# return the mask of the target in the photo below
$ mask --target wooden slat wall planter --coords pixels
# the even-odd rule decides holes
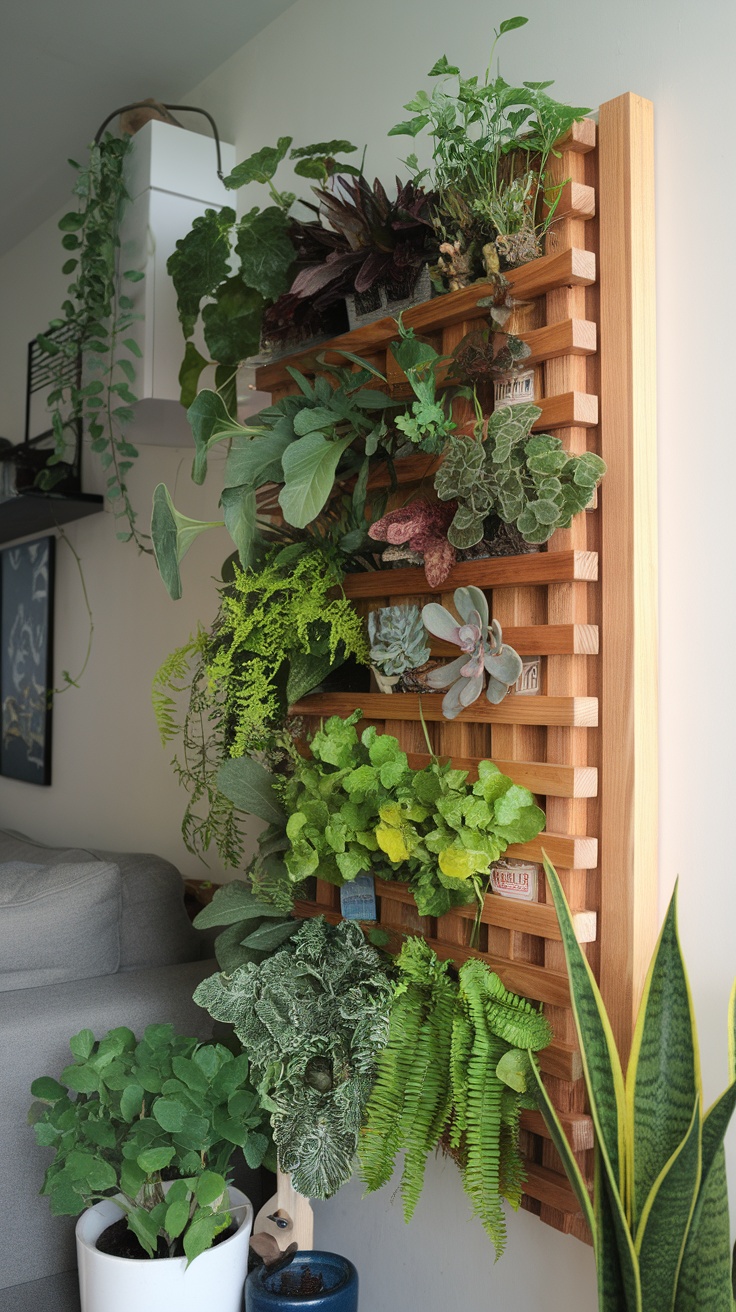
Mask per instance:
[[[492,612],[517,650],[542,657],[541,696],[511,695],[497,707],[482,699],[451,723],[442,718],[440,696],[424,696],[422,704],[434,750],[475,775],[479,759],[494,759],[508,775],[535,791],[546,811],[547,830],[537,841],[509,848],[509,855],[540,860],[543,847],[557,866],[574,915],[576,931],[602,987],[621,1050],[628,1051],[635,1010],[656,931],[656,547],[652,106],[637,96],[625,95],[601,106],[598,127],[589,119],[569,132],[554,163],[556,180],[566,184],[545,256],[509,274],[514,292],[525,303],[509,326],[530,344],[542,411],[538,428],[553,428],[568,450],[598,450],[609,466],[594,509],[579,516],[538,554],[459,563],[438,594],[446,605],[456,587],[472,583],[487,591]],[[511,988],[543,1003],[556,1037],[539,1064],[586,1178],[592,1178],[592,1125],[588,1116],[559,930],[542,877],[537,904],[486,897],[478,953],[468,949],[472,912],[469,908],[435,920],[419,918],[406,885],[376,882],[380,922],[391,931],[424,933],[443,959],[480,955]],[[587,1237],[578,1208],[539,1115],[525,1113],[522,1135],[528,1173],[524,1205],[556,1228]],[[397,736],[415,767],[428,760],[414,694],[334,694],[306,697],[294,709],[312,730],[322,715],[350,713],[360,704],[367,721]],[[404,320],[448,355],[467,332],[486,323],[477,303],[488,291],[482,283],[406,311]],[[348,575],[344,589],[361,610],[434,597],[420,568]],[[391,395],[407,396],[407,382],[386,349],[396,331],[393,319],[383,319],[333,341],[326,358],[338,362],[341,347],[370,359],[387,375]],[[438,461],[419,454],[400,463],[395,505],[429,483]],[[298,912],[339,919],[339,891],[318,880],[315,901],[298,903]],[[279,396],[295,389],[282,360],[257,371],[257,387]],[[317,352],[294,356],[287,362],[314,373]],[[370,485],[389,486],[385,472],[378,470]],[[435,655],[451,650],[435,643]]]

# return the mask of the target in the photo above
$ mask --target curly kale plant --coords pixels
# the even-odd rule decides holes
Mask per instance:
[[[457,508],[447,533],[449,541],[459,549],[468,549],[482,540],[486,518],[495,513],[504,523],[514,524],[526,542],[540,544],[547,541],[557,529],[570,527],[573,517],[592,502],[596,486],[607,470],[604,461],[592,451],[573,456],[563,449],[561,439],[545,434],[531,436],[531,430],[542,411],[530,402],[496,409],[488,420],[486,440],[461,435],[452,438],[435,477],[435,488],[441,501],[457,501]]]
[[[488,884],[490,866],[511,843],[530,841],[544,826],[544,816],[528,790],[513,783],[489,760],[479,763],[477,783],[467,784],[467,773],[433,759],[423,770],[413,770],[395,738],[368,726],[359,738],[355,727],[363,712],[357,711],[346,720],[332,716],[311,739],[311,760],[297,759],[292,777],[279,786],[288,818],[286,830],[289,846],[283,861],[293,886],[314,874],[339,886],[362,873],[408,881],[421,915],[438,916],[476,899],[480,911]]]
[[[374,1079],[376,1058],[387,1041],[392,990],[381,956],[366,943],[359,926],[347,921],[333,927],[320,918],[305,922],[288,944],[260,965],[245,965],[229,975],[216,975],[200,983],[194,997],[217,1020],[232,1024],[249,1058],[264,1106],[270,1113],[281,1168],[292,1173],[294,1187],[306,1197],[330,1198],[350,1177],[364,1111]]]
[[[361,1175],[370,1193],[390,1180],[397,1152],[405,1154],[400,1188],[407,1222],[411,1219],[421,1192],[428,1154],[440,1145],[453,1155],[462,1172],[464,1187],[499,1256],[506,1242],[502,1197],[518,1209],[524,1176],[519,1147],[519,1117],[523,1106],[535,1107],[534,1097],[524,1097],[529,1052],[547,1047],[552,1035],[546,1019],[527,1001],[506,990],[498,977],[476,958],[465,962],[455,980],[449,962],[441,962],[424,939],[410,938],[397,959],[398,979],[394,991],[388,1042],[377,1061],[377,1077],[369,1102],[359,1151]]]
[[[418,605],[396,605],[369,612],[368,621],[368,635],[370,643],[370,658],[373,665],[379,667],[386,676],[396,676],[421,666],[429,659],[430,650]]]
[[[31,1116],[38,1144],[55,1149],[55,1157],[47,1170],[43,1190],[55,1215],[77,1215],[101,1198],[113,1198],[148,1257],[185,1255],[191,1260],[211,1245],[216,1235],[228,1227],[227,1172],[236,1147],[241,1149],[250,1168],[273,1164],[268,1122],[249,1077],[248,1057],[236,1057],[221,1044],[200,1044],[197,1039],[178,1036],[171,1025],[149,1025],[139,1043],[130,1029],[118,1026],[97,1042],[91,1030],[83,1030],[69,1041],[74,1061],[62,1071],[60,1080],[45,1076],[33,1081]],[[163,1178],[175,1182],[164,1192]]]
[[[487,674],[486,698],[493,704],[498,704],[521,675],[523,662],[514,648],[503,644],[501,625],[495,620],[489,623],[488,601],[482,590],[470,585],[454,590],[454,605],[461,619],[460,624],[452,613],[438,603],[429,603],[422,608],[422,620],[427,630],[437,638],[458,645],[463,654],[448,664],[429,672],[426,685],[432,689],[448,689],[442,704],[443,716],[452,720],[482,694]]]

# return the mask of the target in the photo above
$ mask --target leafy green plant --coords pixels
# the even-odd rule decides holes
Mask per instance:
[[[134,416],[136,363],[142,351],[129,332],[136,318],[131,297],[119,290],[121,283],[141,281],[142,271],[120,267],[119,223],[127,195],[124,180],[124,165],[132,140],[107,133],[90,147],[89,159],[85,167],[70,161],[78,173],[74,189],[79,207],[61,217],[62,244],[68,255],[62,273],[72,276],[62,308],[63,315],[52,320],[47,335],[38,335],[38,344],[48,355],[52,384],[48,396],[56,448],[40,478],[40,485],[49,490],[62,475],[70,443],[76,442],[76,425],[81,422],[107,475],[106,494],[115,507],[115,515],[128,525],[117,534],[122,541],[134,540],[140,550],[149,551],[148,538],[136,528],[136,514],[131,503],[126,478],[139,451],[124,435]],[[79,382],[74,365],[81,356],[82,378]]]
[[[101,1198],[113,1198],[148,1257],[186,1255],[190,1261],[212,1245],[214,1238],[231,1224],[227,1194],[227,1174],[234,1151],[239,1147],[252,1169],[269,1160],[270,1139],[268,1123],[250,1079],[248,1057],[235,1057],[226,1047],[176,1035],[172,1025],[148,1025],[140,1043],[126,1026],[113,1029],[99,1042],[87,1028],[69,1041],[74,1061],[62,1071],[60,1081],[44,1075],[30,1086],[35,1101],[30,1114],[38,1144],[56,1151],[42,1187],[54,1215],[77,1215]],[[174,1181],[165,1193],[163,1180]]]
[[[540,408],[528,402],[497,408],[486,423],[476,425],[476,437],[458,436],[451,438],[442,463],[435,475],[435,489],[440,500],[458,502],[454,517],[447,531],[448,540],[460,550],[468,549],[482,540],[486,518],[495,513],[505,524],[514,524],[526,542],[542,544],[559,528],[568,528],[574,516],[588,506],[607,467],[601,458],[590,451],[574,456],[564,450],[560,439],[546,434],[531,435],[531,430],[541,413]]]
[[[736,989],[732,992],[729,1013],[729,1045],[730,1085],[708,1110],[704,1111],[693,1005],[677,932],[676,893],[672,897],[644,987],[625,1081],[608,1016],[590,967],[577,941],[568,905],[556,871],[545,861],[546,876],[557,910],[569,976],[573,1009],[596,1136],[595,1190],[593,1203],[533,1059],[531,1067],[542,1113],[593,1236],[596,1258],[600,1312],[654,1312],[659,1308],[680,1312],[733,1312],[725,1156],[723,1142],[736,1102],[735,1038],[736,1034]]]
[[[225,467],[221,522],[194,521],[178,513],[164,484],[155,488],[152,535],[159,571],[172,598],[181,596],[180,562],[197,536],[209,528],[226,526],[245,569],[252,564],[264,527],[256,494],[268,484],[281,485],[277,503],[288,525],[304,530],[324,511],[337,479],[355,478],[350,511],[351,525],[338,543],[346,555],[366,548],[364,516],[367,498],[368,461],[380,450],[384,458],[390,457],[390,442],[384,412],[392,404],[384,393],[366,386],[374,377],[385,383],[383,376],[357,357],[349,356],[356,368],[323,365],[325,376],[319,375],[313,383],[295,369],[288,369],[300,389],[298,395],[288,395],[259,413],[252,425],[244,426],[231,419],[219,394],[203,389],[187,412],[195,447],[192,477],[200,485],[206,477],[208,453],[214,445],[225,440],[231,444]]]
[[[489,621],[488,601],[483,591],[471,585],[455,590],[453,601],[462,623],[449,611],[438,603],[429,603],[422,608],[422,620],[427,630],[436,637],[459,646],[462,654],[451,663],[429,672],[426,682],[430,689],[448,689],[442,703],[443,716],[451,720],[480,697],[485,685],[486,698],[493,704],[499,704],[522,673],[522,660],[512,647],[503,644],[501,627],[497,620]]]
[[[225,180],[225,186],[233,190],[256,181],[267,188],[271,203],[264,207],[254,206],[239,220],[231,207],[208,211],[194,220],[191,231],[179,241],[166,266],[176,289],[179,316],[187,346],[180,373],[182,405],[194,401],[201,372],[210,362],[216,365],[216,387],[223,392],[227,408],[235,410],[235,375],[242,362],[259,351],[264,310],[288,290],[293,276],[296,253],[290,234],[290,213],[297,199],[293,192],[277,189],[274,179],[292,144],[292,137],[280,137],[275,147],[264,147],[240,163]],[[359,173],[357,168],[334,158],[357,149],[349,142],[336,140],[290,150],[295,174],[327,182],[336,172]],[[211,361],[204,359],[191,340],[200,314]]]
[[[428,74],[437,81],[431,95],[421,89],[405,107],[413,116],[391,129],[390,135],[405,135],[415,139],[427,129],[432,139],[432,169],[420,171],[414,153],[405,161],[419,183],[429,173],[432,187],[440,194],[435,219],[441,235],[465,253],[469,278],[487,273],[489,244],[507,265],[518,265],[541,254],[541,241],[553,217],[561,189],[548,183],[547,170],[557,139],[589,111],[561,104],[546,94],[551,82],[525,82],[517,88],[491,72],[496,46],[503,35],[526,24],[527,18],[515,17],[503,21],[497,30],[483,81],[477,75],[467,78],[443,54]]]
[[[518,1145],[520,1109],[534,1104],[519,1091],[518,1071],[527,1069],[527,1050],[539,1051],[552,1040],[548,1022],[530,1003],[507,991],[498,977],[476,958],[464,963],[456,979],[449,962],[440,962],[431,947],[421,938],[408,938],[397,960],[398,977],[391,1009],[388,1043],[378,1057],[376,1081],[368,1104],[359,1150],[361,1175],[370,1193],[390,1180],[397,1153],[404,1152],[401,1191],[406,1222],[413,1215],[423,1184],[427,1155],[440,1146],[453,1155],[462,1172],[464,1187],[499,1256],[505,1243],[505,1222],[501,1199],[505,1198],[518,1209],[524,1173]]]
[[[348,719],[332,716],[310,740],[311,759],[297,758],[291,778],[276,783],[288,818],[286,832],[290,845],[284,856],[284,865],[293,886],[315,874],[339,886],[363,873],[408,881],[420,915],[438,916],[476,899],[480,913],[489,880],[490,866],[511,843],[531,840],[544,825],[544,816],[528,790],[512,783],[491,761],[479,763],[477,783],[467,784],[467,773],[433,759],[423,770],[413,770],[395,738],[370,726],[358,737],[356,726],[363,712],[357,710]]]
[[[248,964],[258,965],[297,932],[301,922],[282,913],[275,907],[258,899],[245,881],[234,880],[218,887],[210,904],[200,911],[193,922],[196,928],[201,930],[218,926],[227,926],[215,941],[215,955],[221,970],[229,975],[242,966]]]
[[[369,612],[368,621],[368,633],[370,644],[370,658],[373,665],[377,666],[388,676],[398,675],[422,665],[429,659],[430,651],[418,606],[412,605],[408,606],[396,605]]]
[[[446,441],[455,431],[456,427],[446,397],[437,401],[437,368],[444,360],[432,346],[417,339],[412,329],[405,329],[400,315],[398,322],[400,340],[390,343],[391,354],[405,374],[417,399],[412,405],[410,414],[400,415],[395,418],[396,425],[409,439],[412,444],[427,452],[434,454],[442,451]]]
[[[218,773],[226,760],[265,751],[276,764],[294,752],[289,733],[283,731],[289,708],[350,656],[367,665],[369,654],[362,622],[350,601],[341,592],[341,573],[320,550],[292,554],[270,551],[261,570],[241,571],[235,567],[232,583],[223,589],[218,615],[210,633],[202,630],[167,658],[154,678],[153,705],[163,743],[181,736],[181,752],[173,759],[176,773],[191,795],[181,828],[190,850],[205,851],[213,842],[225,863],[239,865],[244,845],[234,805],[221,788]],[[186,702],[183,718],[177,709],[182,698]]]
[[[366,943],[359,926],[347,921],[333,927],[322,918],[304,922],[287,944],[260,965],[246,964],[231,974],[214,976],[200,983],[194,997],[215,1019],[231,1024],[249,1056],[263,1103],[270,1113],[281,1169],[292,1172],[293,1187],[306,1196],[327,1199],[350,1178],[364,1109],[372,1087],[376,1057],[387,1041],[391,990],[386,967],[378,953]]]

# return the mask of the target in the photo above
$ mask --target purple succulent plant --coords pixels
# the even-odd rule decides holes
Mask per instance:
[[[422,620],[428,631],[437,638],[459,646],[462,654],[448,664],[427,674],[425,680],[428,686],[436,690],[448,689],[441,703],[444,718],[453,719],[464,709],[471,705],[483,692],[486,672],[489,676],[485,695],[491,703],[498,704],[521,675],[522,659],[512,647],[503,644],[501,627],[496,619],[489,623],[489,611],[486,596],[478,587],[471,586],[455,589],[454,604],[461,618],[461,622],[439,603],[429,603],[422,609]]]

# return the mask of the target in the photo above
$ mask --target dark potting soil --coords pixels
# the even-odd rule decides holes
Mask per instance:
[[[324,1292],[324,1282],[321,1274],[312,1272],[309,1267],[305,1267],[299,1276],[295,1273],[286,1270],[282,1273],[279,1287],[272,1292],[294,1298],[309,1298]]]
[[[105,1254],[121,1258],[151,1260],[133,1232],[129,1229],[125,1217],[103,1230],[97,1241],[96,1248]],[[230,1238],[235,1232],[236,1227],[232,1226],[215,1237],[213,1247]],[[155,1258],[166,1258],[170,1256],[168,1246],[160,1236]],[[178,1243],[174,1256],[183,1256],[183,1247]]]

